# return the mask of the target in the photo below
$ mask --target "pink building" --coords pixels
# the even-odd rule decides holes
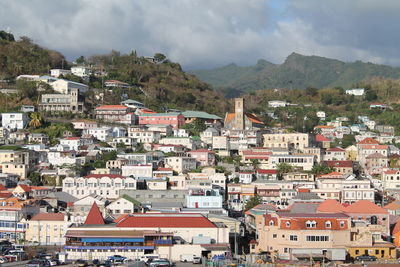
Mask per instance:
[[[185,120],[184,116],[180,113],[174,112],[170,112],[172,113],[150,113],[140,114],[139,117],[139,124],[141,125],[145,125],[149,124],[152,125],[163,124],[170,125],[172,126],[174,130],[180,128],[184,123],[185,125]]]
[[[201,163],[199,164],[202,166],[210,166],[215,165],[215,154],[214,152],[207,149],[200,149],[196,150],[190,151],[187,153],[190,157],[197,159],[195,160]]]

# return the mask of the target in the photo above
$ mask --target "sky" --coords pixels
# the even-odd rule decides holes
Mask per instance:
[[[8,30],[16,36],[27,36],[44,47],[60,51],[71,61],[82,55],[87,56],[109,52],[115,50],[126,53],[136,50],[139,55],[151,56],[158,52],[163,53],[171,60],[179,63],[186,69],[211,68],[233,63],[244,66],[255,64],[258,59],[265,59],[274,63],[282,63],[290,53],[295,52],[306,55],[316,55],[347,61],[359,60],[395,66],[400,66],[399,48],[400,44],[400,0],[236,0],[56,0],[0,0],[0,29]]]

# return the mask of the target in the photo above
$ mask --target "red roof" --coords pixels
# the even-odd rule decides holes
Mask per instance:
[[[31,192],[31,187],[29,185],[21,184],[17,186],[21,187],[19,188],[23,188],[21,189],[26,192]]]
[[[345,208],[345,212],[348,213],[353,213],[372,214],[388,214],[388,211],[381,207],[367,200],[360,200]]]
[[[396,173],[400,170],[388,170],[383,173],[387,174],[398,174]]]
[[[330,167],[338,167],[349,168],[353,168],[353,162],[351,161],[346,161],[348,160],[342,161],[333,160],[331,161],[325,161],[325,165],[326,164]]]
[[[150,215],[144,214],[142,215],[131,215],[124,218],[118,222],[117,227],[129,227],[146,228],[150,227],[159,228],[217,228],[212,222],[202,215],[198,214],[181,214],[183,215],[177,214],[172,215],[170,214],[156,214]]]
[[[30,220],[33,221],[64,221],[64,218],[65,214],[63,213],[40,213],[36,215]]]
[[[378,145],[372,144],[370,145],[363,145],[362,148],[365,149],[380,149],[384,150],[388,149],[388,145]]]
[[[80,137],[67,137],[69,138],[65,138],[68,140],[80,140]]]
[[[103,105],[98,107],[97,106],[96,110],[105,109],[127,109],[129,108],[123,105]]]
[[[3,199],[11,197],[13,195],[12,192],[8,192],[7,191],[3,192],[0,192],[0,198]]]
[[[316,137],[316,142],[328,142],[332,141],[330,139],[326,137],[321,134],[317,134]]]
[[[257,173],[260,174],[276,174],[277,172],[277,170],[269,169],[257,169]]]
[[[113,174],[90,174],[84,177],[85,178],[95,178],[99,179],[103,177],[114,178],[120,178],[124,179],[125,177],[121,175]]]
[[[95,201],[93,204],[88,214],[84,224],[105,224],[102,214],[99,209]]]
[[[376,140],[372,138],[366,138],[364,139],[358,143],[356,144],[378,144],[380,143]]]
[[[335,213],[339,213],[344,211],[345,209],[345,207],[343,206],[337,201],[333,199],[327,199],[320,204],[317,209],[318,212]]]
[[[399,218],[396,222],[396,223],[392,231],[392,235],[394,235],[398,232],[400,232],[400,220]]]
[[[0,191],[7,190],[7,189],[4,185],[0,184]]]

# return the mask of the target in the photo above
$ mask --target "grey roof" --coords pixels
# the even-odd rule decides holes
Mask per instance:
[[[151,204],[152,208],[182,208],[183,206],[181,202],[152,202]]]
[[[299,192],[294,198],[293,196],[293,200],[321,200],[321,199],[316,193],[306,192]]]
[[[320,204],[321,203],[294,203],[290,209],[291,213],[307,213],[316,212],[317,209]]]
[[[61,192],[53,192],[49,193],[46,197],[53,198],[57,198],[59,201],[67,203],[70,202],[74,202],[78,200],[79,199],[73,196],[68,193],[60,191]]]

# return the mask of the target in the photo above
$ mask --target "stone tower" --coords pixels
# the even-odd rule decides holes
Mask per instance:
[[[245,103],[243,98],[235,98],[235,107],[234,126],[233,124],[234,129],[239,130],[244,130],[245,128],[245,120],[244,116],[245,116],[244,112],[245,108]]]

